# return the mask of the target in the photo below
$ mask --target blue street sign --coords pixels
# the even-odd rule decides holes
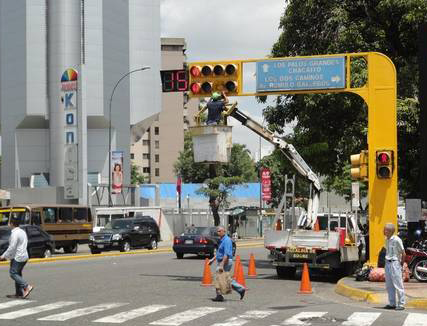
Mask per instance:
[[[311,58],[287,59],[262,61],[256,62],[256,92],[271,92],[284,90],[288,91],[297,90],[339,89],[345,87],[345,57],[315,57]]]

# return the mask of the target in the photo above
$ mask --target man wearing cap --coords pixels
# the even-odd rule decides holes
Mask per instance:
[[[387,223],[384,228],[384,234],[386,237],[385,275],[386,287],[388,294],[389,304],[383,308],[387,309],[404,310],[405,297],[404,290],[402,272],[402,266],[404,265],[405,257],[405,250],[401,239],[396,235],[394,235],[395,231],[395,225],[391,223]],[[396,295],[397,297],[397,303],[396,300]]]
[[[225,92],[220,93],[218,92],[214,92],[211,97],[211,98],[207,104],[208,111],[208,115],[206,124],[209,125],[215,125],[219,123],[221,119],[221,113],[225,110],[225,106],[228,102],[228,100],[225,94]]]
[[[11,229],[11,234],[9,240],[9,246],[5,252],[0,257],[0,261],[4,261],[10,258],[10,276],[15,282],[15,289],[16,291],[14,295],[7,295],[8,298],[27,298],[30,293],[33,289],[33,286],[29,285],[22,277],[22,271],[29,258],[28,256],[27,247],[28,240],[25,231],[19,228],[20,221],[11,217],[9,221],[9,226]]]

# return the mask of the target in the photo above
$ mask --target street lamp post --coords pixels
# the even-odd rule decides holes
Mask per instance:
[[[108,172],[109,170],[108,185],[108,189],[109,207],[113,206],[112,205],[111,188],[111,172],[112,174],[111,167],[111,161],[112,151],[111,147],[112,133],[112,116],[111,118],[112,110],[112,102],[113,96],[117,87],[122,80],[134,72],[146,70],[152,68],[148,66],[144,66],[144,67],[139,68],[131,71],[122,76],[117,82],[114,87],[111,94],[109,104],[109,157],[109,167]]]

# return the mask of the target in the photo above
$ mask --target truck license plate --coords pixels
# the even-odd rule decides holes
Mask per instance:
[[[102,244],[98,244],[97,247],[100,248],[104,248],[104,245]]]
[[[307,253],[291,253],[290,256],[291,259],[307,259],[309,258],[309,254]]]

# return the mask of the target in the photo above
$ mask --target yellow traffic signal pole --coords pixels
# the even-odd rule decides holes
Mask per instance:
[[[229,96],[253,96],[291,94],[338,93],[354,93],[363,98],[368,108],[368,194],[369,216],[369,237],[370,241],[369,256],[369,265],[376,266],[379,252],[384,244],[383,228],[386,223],[393,223],[397,226],[397,204],[398,200],[397,185],[397,104],[396,73],[395,66],[387,56],[376,52],[323,55],[304,57],[272,58],[241,60],[229,60],[202,62],[189,63],[189,69],[193,66],[235,64],[238,68],[236,79],[238,86],[235,93]],[[302,58],[317,58],[346,57],[346,84],[344,88],[339,89],[276,91],[249,93],[243,92],[243,63],[273,60],[290,60]],[[366,84],[362,87],[356,88],[351,88],[351,67],[350,62],[352,58],[362,58],[366,58],[368,69],[368,76]],[[391,178],[378,178],[376,166],[376,155],[377,151],[391,151],[394,158]],[[210,94],[193,94],[190,90],[189,97],[206,97]],[[196,78],[192,80],[198,82],[203,80]],[[190,75],[190,88],[192,79]]]

